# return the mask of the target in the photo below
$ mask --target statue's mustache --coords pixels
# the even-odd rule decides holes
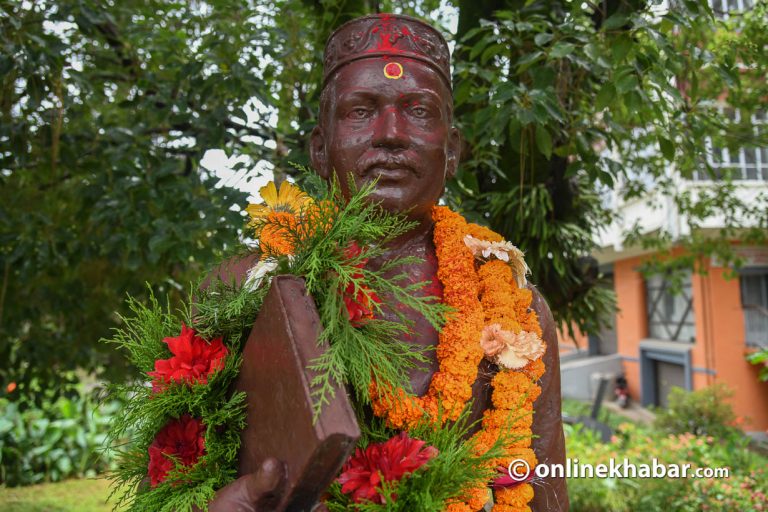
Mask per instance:
[[[361,157],[358,161],[356,167],[360,175],[364,175],[376,168],[391,169],[405,169],[409,170],[418,176],[419,175],[418,166],[406,153],[390,153],[388,154],[380,154]]]

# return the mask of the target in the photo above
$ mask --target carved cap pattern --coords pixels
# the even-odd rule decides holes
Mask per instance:
[[[450,55],[447,43],[443,37],[435,28],[413,17],[393,14],[377,14],[357,18],[342,25],[330,36],[325,46],[323,87],[327,83],[329,78],[341,67],[353,61],[368,58],[399,56],[421,61],[431,66],[442,78],[451,90],[450,69]]]

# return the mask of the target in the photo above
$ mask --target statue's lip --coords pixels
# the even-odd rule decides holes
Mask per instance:
[[[380,182],[383,181],[395,181],[404,179],[409,177],[414,173],[412,169],[408,167],[400,166],[378,165],[370,166],[366,171],[366,176],[370,176],[372,178],[378,178]]]

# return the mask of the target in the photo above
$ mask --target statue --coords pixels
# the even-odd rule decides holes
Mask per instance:
[[[452,124],[452,97],[448,47],[441,35],[429,25],[410,17],[382,14],[359,18],[345,24],[331,35],[326,46],[319,121],[311,136],[311,156],[313,168],[328,180],[335,175],[347,194],[348,172],[359,187],[378,178],[372,198],[390,211],[404,212],[418,227],[391,243],[384,256],[368,264],[377,267],[390,257],[409,255],[420,257],[423,262],[405,269],[414,281],[432,281],[438,289],[436,249],[432,237],[434,226],[432,211],[443,193],[446,180],[454,176],[460,157],[460,134]],[[555,326],[547,304],[535,288],[533,292],[531,307],[537,313],[547,349],[542,358],[547,371],[539,382],[541,393],[534,405],[533,426],[533,448],[539,462],[565,463],[561,411],[559,360]],[[283,469],[277,460],[267,460],[255,474],[245,475],[219,492],[210,506],[210,511],[238,510],[255,512],[269,510],[279,492]],[[564,478],[552,478],[534,483],[535,496],[529,504],[534,511],[568,510],[568,501]],[[499,367],[483,358],[472,391],[473,400],[472,420],[480,419],[491,404],[490,382]],[[414,369],[410,376],[414,394],[419,395],[426,393],[439,364],[435,351],[429,351],[430,361],[425,368]],[[422,317],[406,312],[414,323],[413,342],[429,346],[437,346],[438,334]]]

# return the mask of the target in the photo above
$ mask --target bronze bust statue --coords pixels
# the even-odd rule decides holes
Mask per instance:
[[[436,281],[437,264],[432,236],[433,223],[431,212],[443,193],[446,180],[454,176],[460,157],[460,134],[452,124],[453,108],[448,47],[441,35],[428,25],[411,17],[381,14],[359,18],[343,25],[327,41],[324,63],[325,69],[318,125],[311,134],[311,156],[313,168],[327,179],[335,175],[344,189],[350,173],[358,187],[378,178],[372,198],[390,211],[403,212],[418,226],[388,246],[385,255],[369,265],[377,266],[390,257],[406,255],[420,257],[421,263],[402,269],[415,281]],[[534,435],[533,448],[541,463],[565,463],[562,425],[558,347],[555,326],[547,304],[534,288],[532,307],[538,314],[547,348],[543,359],[547,371],[539,383],[542,393],[536,401],[532,430]],[[279,461],[267,460],[257,474],[243,476],[220,492],[210,506],[211,511],[266,511],[279,491],[282,471]],[[533,511],[568,510],[568,500],[564,478],[552,478],[534,483],[535,496],[530,504]],[[472,419],[479,419],[490,405],[490,382],[497,367],[484,359],[473,387]],[[412,370],[410,377],[414,394],[421,395],[426,391],[438,366],[436,351],[430,351],[431,361],[426,367]],[[409,341],[428,346],[437,346],[438,333],[413,311],[414,334]]]

